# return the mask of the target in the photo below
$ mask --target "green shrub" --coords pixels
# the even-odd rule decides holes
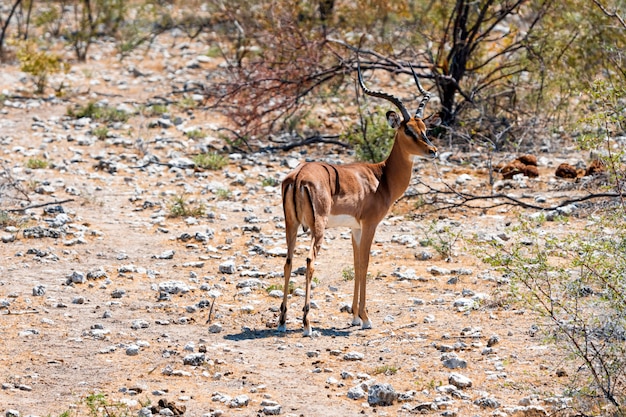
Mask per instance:
[[[196,166],[203,169],[215,170],[219,170],[225,167],[228,163],[228,157],[227,157],[216,152],[211,152],[195,155],[192,159]]]
[[[199,129],[194,129],[186,132],[185,131],[185,135],[191,139],[202,139],[206,137],[207,135],[206,133]]]
[[[265,187],[269,186],[270,187],[274,187],[279,185],[280,183],[281,182],[272,177],[267,177],[262,179],[262,186]]]
[[[352,126],[342,135],[342,139],[352,145],[355,150],[358,161],[374,162],[380,162],[387,158],[393,144],[394,134],[393,130],[389,127],[385,118],[377,111],[371,113],[361,114],[361,121]]]
[[[169,217],[199,217],[204,216],[206,212],[205,208],[203,204],[191,204],[182,196],[177,196],[171,203],[169,207],[170,211]]]
[[[29,158],[29,159],[26,164],[26,167],[30,169],[44,169],[48,167],[48,163],[46,160],[35,158]]]
[[[68,117],[77,118],[87,117],[97,121],[108,123],[117,122],[127,122],[130,116],[127,112],[105,105],[99,105],[91,100],[90,102],[83,106],[78,106],[74,108],[68,107],[67,112]]]
[[[104,126],[100,127],[98,127],[93,129],[91,133],[99,139],[101,140],[106,139],[109,132],[108,128]]]
[[[62,62],[62,58],[58,55],[41,50],[34,41],[25,41],[20,43],[16,54],[20,64],[20,70],[32,76],[36,85],[35,94],[42,94],[46,88],[49,76],[56,73],[62,72],[68,72],[70,67],[68,63]]]

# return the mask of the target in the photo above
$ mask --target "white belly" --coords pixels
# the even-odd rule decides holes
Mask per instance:
[[[347,215],[332,215],[328,217],[328,221],[327,228],[344,227],[348,227],[354,229],[360,229],[361,227],[360,223],[354,217]]]

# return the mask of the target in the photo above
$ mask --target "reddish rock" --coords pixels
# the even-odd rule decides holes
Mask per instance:
[[[589,165],[586,169],[584,175],[587,176],[604,173],[606,170],[604,163],[600,160],[596,159],[594,159]]]
[[[570,164],[566,163],[561,163],[557,168],[554,175],[560,178],[577,178],[578,174],[576,168]]]
[[[536,166],[538,165],[537,158],[536,156],[529,154],[525,155],[523,155],[517,158],[517,160],[528,166]]]

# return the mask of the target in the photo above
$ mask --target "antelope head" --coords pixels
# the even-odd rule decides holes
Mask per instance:
[[[437,157],[437,149],[428,138],[427,134],[428,126],[436,124],[434,122],[423,118],[423,113],[431,95],[423,89],[418,77],[410,64],[410,66],[413,76],[419,91],[423,97],[414,115],[412,117],[400,99],[392,95],[387,93],[369,90],[364,84],[359,63],[358,64],[358,81],[365,94],[375,97],[384,99],[392,103],[400,110],[401,116],[394,111],[387,111],[386,116],[389,125],[396,130],[395,141],[405,148],[409,154],[433,158]]]

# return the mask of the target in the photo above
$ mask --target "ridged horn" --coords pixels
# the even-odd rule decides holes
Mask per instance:
[[[411,64],[409,63],[410,68],[419,91],[425,97],[421,101],[415,113],[414,117],[419,118],[423,118],[423,113],[427,104],[431,97],[431,94],[424,90],[420,82],[418,77],[413,68]]]
[[[400,99],[390,94],[385,93],[376,91],[369,90],[364,84],[361,72],[360,61],[357,61],[358,69],[358,79],[359,83],[365,94],[375,97],[380,98],[386,99],[392,103],[401,111],[404,121],[408,122],[411,118],[409,113],[403,104]]]

